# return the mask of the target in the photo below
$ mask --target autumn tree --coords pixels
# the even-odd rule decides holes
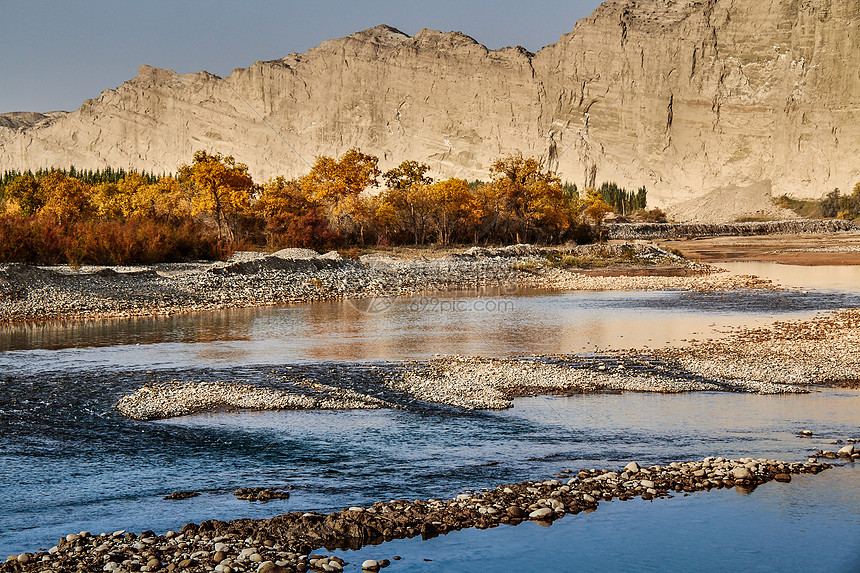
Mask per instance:
[[[165,176],[160,178],[155,182],[138,189],[134,196],[133,206],[134,212],[153,219],[170,223],[182,221],[191,216],[192,212],[191,199],[187,189],[175,177]]]
[[[847,195],[839,198],[839,208],[838,217],[844,219],[848,220],[860,218],[860,182],[855,185],[852,195]]]
[[[485,239],[497,238],[502,227],[503,209],[501,192],[496,185],[482,183],[470,186],[470,199],[468,208],[467,225],[475,243]]]
[[[250,201],[255,187],[246,165],[236,162],[232,156],[223,156],[219,153],[210,156],[204,149],[194,153],[192,165],[182,165],[179,171],[180,179],[192,188],[192,213],[210,213],[215,219],[219,232],[219,237],[226,238],[230,241],[234,241],[240,216],[250,209]]]
[[[361,152],[358,148],[352,148],[337,159],[326,156],[318,156],[309,174],[300,180],[302,188],[311,200],[324,207],[327,216],[338,231],[348,234],[357,230],[361,241],[364,242],[364,232],[369,219],[368,206],[359,196],[367,189],[378,185],[378,178],[381,173],[378,167],[378,158]]]
[[[582,214],[586,219],[592,221],[595,226],[598,230],[598,237],[602,238],[603,231],[602,226],[604,220],[609,213],[613,212],[612,207],[607,204],[599,192],[594,189],[587,189],[581,203],[583,209]]]
[[[17,211],[26,216],[34,215],[44,206],[45,198],[43,190],[40,186],[39,181],[31,174],[23,174],[12,179],[5,187],[5,194],[7,202],[6,211]]]
[[[414,185],[428,185],[433,183],[433,179],[425,175],[430,169],[429,165],[410,160],[402,162],[399,166],[388,171],[383,175],[386,185],[389,189],[406,189]]]
[[[456,234],[463,232],[471,201],[471,193],[468,183],[462,179],[453,178],[434,183],[428,187],[431,202],[430,212],[436,228],[438,242],[443,245],[449,245]]]
[[[40,212],[54,216],[59,222],[69,222],[86,218],[92,214],[94,210],[90,201],[92,193],[92,188],[81,180],[58,172],[54,172],[42,177],[39,181],[40,191],[46,200]]]
[[[386,189],[382,192],[377,210],[377,218],[384,221],[388,224],[397,226],[413,238],[414,244],[420,245],[425,243],[432,221],[433,201],[429,185],[423,184],[414,184],[404,188],[395,187]]]
[[[339,237],[330,230],[328,223],[320,212],[320,206],[309,198],[298,181],[277,177],[264,184],[260,195],[254,207],[255,212],[266,221],[267,244],[274,247],[310,247],[314,248],[329,247],[339,242]]]
[[[550,171],[543,171],[539,162],[532,158],[524,158],[520,155],[512,155],[496,161],[490,167],[491,183],[501,200],[502,206],[501,214],[510,236],[518,241],[527,240],[534,234],[546,239],[554,235],[558,237],[570,224],[572,213],[570,207],[569,197],[564,191],[558,177]]]

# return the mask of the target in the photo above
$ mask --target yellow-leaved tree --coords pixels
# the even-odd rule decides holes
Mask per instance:
[[[518,242],[531,240],[533,236],[540,239],[556,238],[570,226],[573,215],[568,195],[564,192],[560,180],[553,172],[543,171],[540,163],[535,158],[524,158],[520,155],[512,155],[495,161],[490,168],[491,184],[501,201],[501,213],[506,233]]]
[[[471,202],[471,192],[468,184],[464,179],[452,178],[436,182],[428,187],[431,201],[431,212],[437,232],[437,241],[443,245],[449,245],[454,235],[464,230]]]
[[[39,186],[45,198],[45,202],[40,212],[54,216],[59,222],[72,222],[89,217],[94,211],[90,199],[92,192],[92,188],[80,179],[70,177],[60,172],[53,172],[39,179]]]
[[[598,238],[602,240],[603,234],[603,222],[607,215],[613,211],[612,207],[607,204],[599,193],[594,189],[585,189],[585,195],[580,202],[582,210],[582,215],[593,222],[598,231]]]
[[[337,159],[326,156],[318,156],[309,174],[300,180],[302,188],[311,200],[323,207],[331,225],[338,232],[346,236],[357,233],[362,243],[364,242],[364,231],[369,219],[368,207],[360,197],[361,193],[367,189],[378,185],[377,179],[381,173],[378,167],[378,158],[361,152],[358,148],[352,148]]]
[[[237,163],[232,156],[223,156],[219,153],[211,155],[204,150],[194,152],[192,165],[184,165],[179,169],[180,180],[192,188],[192,214],[209,213],[215,218],[220,237],[234,241],[240,217],[250,209],[250,203],[255,186],[245,164]]]
[[[134,212],[151,219],[169,222],[176,222],[184,220],[191,216],[192,210],[191,201],[187,190],[176,178],[168,176],[159,177],[157,182],[139,188],[133,197],[133,206]]]
[[[414,185],[421,184],[428,185],[433,183],[433,179],[425,175],[430,169],[429,165],[410,160],[404,161],[398,166],[388,171],[383,175],[386,185],[390,189],[406,189]]]
[[[31,174],[24,174],[13,179],[6,187],[5,192],[7,202],[6,211],[10,213],[19,213],[26,216],[34,215],[43,207],[45,200],[44,194],[38,180]]]

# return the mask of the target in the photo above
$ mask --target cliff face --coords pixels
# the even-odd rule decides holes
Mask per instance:
[[[518,47],[490,51],[465,35],[423,30],[411,38],[385,25],[325,43],[305,53],[236,70],[224,79],[205,73],[181,75],[144,66],[134,79],[67,114],[0,116],[0,169],[74,165],[78,167],[121,166],[172,172],[198,149],[222,152],[248,164],[256,178],[304,174],[317,154],[336,155],[355,145],[380,157],[383,169],[409,158],[429,163],[437,175],[485,178],[491,160],[512,152],[543,157],[562,177],[582,185],[609,179],[628,187],[647,186],[650,204],[672,206],[678,215],[691,220],[721,219],[770,207],[767,192],[817,198],[837,186],[848,192],[860,177],[860,2],[849,0],[609,0],[558,42],[533,55]],[[748,188],[749,201],[721,201],[724,192],[743,199]]]

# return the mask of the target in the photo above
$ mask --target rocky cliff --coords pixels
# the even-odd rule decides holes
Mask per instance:
[[[767,197],[786,193],[801,197],[818,197],[838,186],[848,192],[860,176],[860,1],[851,0],[609,0],[554,44],[533,55],[520,47],[491,51],[465,35],[424,30],[411,37],[385,25],[324,43],[308,52],[235,70],[227,79],[204,73],[181,75],[143,65],[135,78],[66,114],[7,114],[0,117],[0,169],[74,165],[85,168],[110,165],[172,172],[198,149],[222,152],[248,164],[256,178],[304,174],[317,154],[338,155],[354,145],[380,157],[383,169],[409,158],[429,163],[437,175],[485,178],[492,159],[516,151],[543,158],[565,178],[582,186],[609,179],[628,187],[647,186],[650,204],[667,206],[686,220],[712,220],[774,209]]]

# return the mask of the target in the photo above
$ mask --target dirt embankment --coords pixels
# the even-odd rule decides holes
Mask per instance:
[[[672,251],[680,251],[686,258],[706,262],[755,261],[765,261],[799,265],[860,265],[860,233],[821,233],[815,234],[744,236],[732,236],[668,239],[655,241],[661,246]]]

